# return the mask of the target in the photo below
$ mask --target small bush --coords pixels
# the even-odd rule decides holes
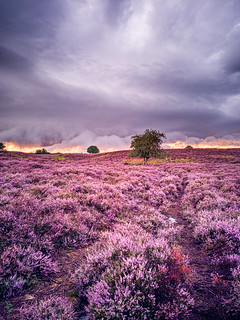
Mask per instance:
[[[99,150],[97,146],[89,146],[87,150],[88,153],[99,153]]]

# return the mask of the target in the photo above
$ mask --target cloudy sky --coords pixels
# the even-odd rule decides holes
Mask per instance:
[[[40,0],[0,0],[0,139],[11,148],[22,148],[48,147],[49,151],[85,151],[90,144],[98,145],[102,151],[112,149],[125,149],[129,147],[131,135],[143,132],[146,128],[159,130],[167,135],[166,146],[179,147],[189,144],[196,146],[240,146],[240,0],[234,0]]]

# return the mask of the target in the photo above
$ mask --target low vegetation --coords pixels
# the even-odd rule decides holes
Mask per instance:
[[[92,157],[82,154],[69,154],[59,161],[52,157],[38,157],[32,154],[5,152],[0,153],[1,174],[0,179],[0,294],[2,302],[0,306],[0,318],[9,319],[81,319],[84,315],[92,319],[205,319],[207,314],[216,319],[238,319],[240,315],[240,272],[239,267],[240,246],[239,203],[240,187],[239,173],[240,159],[240,150],[193,149],[191,153],[184,149],[167,151],[166,158],[161,160],[152,158],[146,167],[139,158],[128,158],[127,151],[107,153],[99,157]],[[133,165],[132,160],[140,165]]]

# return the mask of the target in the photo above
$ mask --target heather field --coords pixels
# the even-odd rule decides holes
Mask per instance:
[[[129,158],[126,151],[92,155],[86,154],[61,154],[39,155],[15,152],[0,151],[0,299],[0,319],[36,320],[41,319],[63,320],[82,319],[142,320],[173,319],[239,319],[240,313],[240,149],[181,149],[165,151],[163,159],[150,159],[145,166],[142,159]]]

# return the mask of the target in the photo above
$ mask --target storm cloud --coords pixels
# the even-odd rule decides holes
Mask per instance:
[[[182,143],[200,145],[239,146],[240,118],[240,2],[236,0],[207,0],[203,1],[179,0],[158,1],[154,0],[41,0],[10,0],[6,1],[0,0],[0,68],[1,72],[0,85],[0,141],[10,142],[19,147],[30,146],[47,146],[52,150],[67,150],[75,147],[77,151],[84,151],[89,144],[96,144],[103,150],[128,148],[131,135],[142,132],[147,128],[157,129],[166,133],[168,139],[166,144],[177,146]]]

